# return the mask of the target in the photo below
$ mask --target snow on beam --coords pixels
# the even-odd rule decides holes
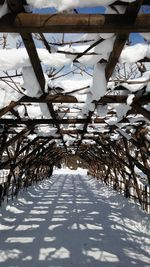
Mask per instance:
[[[149,32],[150,24],[150,14],[142,14],[138,15],[133,25],[132,20],[132,15],[130,16],[127,14],[120,15],[118,14],[107,14],[103,15],[95,14],[35,14],[19,13],[15,18],[10,14],[5,16],[0,19],[0,32],[7,32],[30,33],[28,32],[37,33],[81,33],[85,32],[90,33],[99,33],[97,32],[106,33],[118,33],[122,32],[126,33],[133,32]]]
[[[26,96],[24,96],[19,100],[17,102],[13,101],[7,106],[1,109],[0,110],[0,117],[1,117],[6,114],[6,113],[10,111],[20,103],[24,103],[28,102],[33,103],[47,103],[51,102],[56,103],[76,103],[78,102],[76,98],[74,96],[52,95],[46,95],[45,93],[45,95],[39,98],[33,98]]]
[[[116,1],[111,5],[122,5],[120,6],[125,5],[129,4],[128,3],[124,1],[125,2],[120,1]],[[142,6],[143,5],[150,5],[150,1],[148,0],[143,0]]]
[[[0,109],[0,117],[1,117],[18,105],[24,103],[47,103],[51,102],[56,103],[76,103],[81,104],[85,102],[78,102],[76,98],[74,96],[56,95],[45,95],[39,98],[32,98],[27,96],[23,96],[21,99],[16,102],[12,101],[7,107]],[[98,104],[121,103],[126,103],[128,95],[108,95],[103,97],[98,101]],[[144,105],[150,103],[150,94],[148,95],[143,96],[139,97],[135,97],[134,100],[134,102],[138,102],[137,101],[142,105]]]

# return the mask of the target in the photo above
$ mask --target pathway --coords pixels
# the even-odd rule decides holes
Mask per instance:
[[[112,191],[104,185],[97,182],[93,179],[89,180],[83,173],[59,173],[54,174],[50,180],[46,180],[21,193],[18,200],[8,203],[7,207],[3,207],[0,212],[0,266],[5,267],[98,267],[146,267],[150,266],[150,234],[148,222],[150,218],[147,214],[140,210],[138,206],[128,202],[127,200],[117,193]]]

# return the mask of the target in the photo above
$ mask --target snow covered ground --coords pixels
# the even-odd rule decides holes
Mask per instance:
[[[9,203],[0,210],[0,265],[4,267],[24,267],[28,266],[33,267],[68,267],[72,266],[77,267],[128,267],[126,266],[146,267],[150,266],[150,227],[149,222],[150,216],[140,210],[138,206],[128,202],[125,198],[93,179],[89,180],[85,173],[80,171],[76,172],[66,170],[66,173],[60,170],[55,173],[49,181],[48,179],[20,194],[19,199]]]

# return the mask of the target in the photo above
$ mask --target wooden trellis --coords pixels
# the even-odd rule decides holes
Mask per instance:
[[[150,94],[137,93],[126,116],[120,121],[120,125],[124,125],[124,131],[120,130],[119,126],[114,126],[108,125],[107,120],[108,116],[114,116],[111,112],[103,118],[95,117],[94,111],[89,112],[83,119],[73,118],[71,112],[67,112],[68,118],[60,119],[53,105],[66,103],[70,106],[76,104],[81,105],[83,101],[78,101],[76,97],[63,93],[59,93],[53,94],[44,92],[45,84],[45,78],[32,33],[98,33],[116,33],[116,38],[113,49],[106,65],[105,73],[107,82],[108,82],[115,68],[125,44],[131,32],[150,32],[150,14],[138,14],[142,5],[150,5],[149,0],[138,0],[130,4],[117,1],[113,4],[126,5],[126,10],[125,14],[115,14],[111,15],[97,14],[38,14],[26,13],[24,6],[27,1],[7,0],[11,13],[6,15],[0,19],[0,32],[5,33],[20,33],[42,92],[42,96],[38,98],[23,96],[20,100],[11,102],[8,106],[0,110],[1,158],[0,166],[1,170],[6,169],[10,169],[7,182],[0,183],[0,196],[1,201],[5,195],[17,195],[18,191],[21,187],[25,187],[35,181],[43,179],[43,175],[51,176],[53,165],[59,165],[59,161],[63,156],[67,154],[71,157],[70,151],[85,159],[88,164],[90,173],[103,180],[108,184],[112,184],[115,190],[124,191],[127,198],[131,195],[130,189],[131,183],[134,190],[134,196],[145,209],[149,212],[150,200],[147,183],[150,184],[149,149],[149,143],[146,137],[146,130],[145,126],[150,122],[150,113],[145,106],[150,103]],[[46,103],[52,119],[30,119],[28,116],[21,118],[15,110],[16,106],[29,103]],[[49,125],[53,124],[57,129],[57,138],[47,137],[35,137],[32,141],[27,138],[34,133],[35,125]],[[128,95],[116,95],[108,92],[107,94],[97,101],[93,101],[96,107],[100,104],[107,105],[114,103],[126,103]],[[146,175],[147,181],[144,191],[139,188],[135,166]],[[107,129],[106,134],[96,130],[90,135],[89,128],[92,123],[103,126]],[[77,140],[74,144],[67,146],[64,136],[67,135],[75,135]],[[82,130],[76,128],[69,131],[64,128],[65,123],[75,127],[78,123],[84,125]],[[118,141],[111,141],[111,135],[117,132],[120,137]],[[19,176],[23,177],[21,182],[17,180],[15,172],[17,167],[19,168]],[[135,114],[138,120],[134,123],[130,121],[129,116]],[[128,134],[126,130],[128,126],[135,129],[135,133]],[[10,112],[16,117],[12,119],[2,117]],[[93,140],[96,144],[83,144],[84,140]],[[46,48],[50,49],[44,35],[42,35]],[[15,130],[21,126],[25,127],[19,132]],[[116,90],[121,92],[122,86],[120,85]],[[10,194],[9,188],[12,183],[12,190]],[[147,57],[143,61],[150,62]],[[13,154],[10,152],[13,146]],[[0,4],[5,2],[2,0]],[[14,176],[13,183],[11,181]],[[80,56],[84,55],[85,51]]]

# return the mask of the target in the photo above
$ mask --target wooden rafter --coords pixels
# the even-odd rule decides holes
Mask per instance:
[[[10,14],[3,17],[0,21],[0,32],[17,32],[28,33],[30,32],[35,33],[39,32],[40,33],[81,33],[85,32],[90,33],[99,33],[97,32],[106,33],[117,33],[122,32],[126,33],[135,32],[149,32],[150,22],[150,14],[139,15],[136,20],[134,24],[130,20],[128,15],[116,15],[112,14],[108,15],[74,14],[31,14],[19,13],[15,18]]]

